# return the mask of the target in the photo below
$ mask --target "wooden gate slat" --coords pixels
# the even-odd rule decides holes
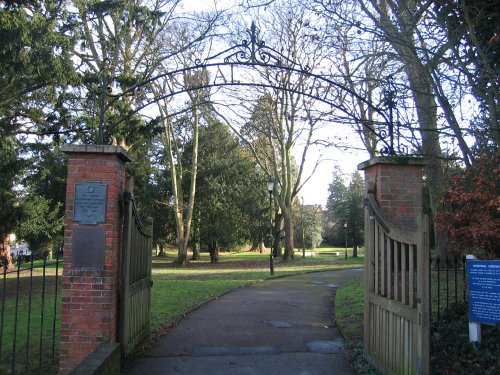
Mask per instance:
[[[425,301],[428,291],[428,283],[424,274],[428,264],[425,253],[428,249],[425,239],[427,235],[427,219],[424,215],[418,231],[409,233],[395,229],[385,221],[379,223],[377,213],[366,209],[366,214],[373,218],[372,223],[368,219],[364,219],[369,233],[374,233],[367,236],[366,262],[367,276],[371,281],[365,282],[365,323],[371,325],[365,328],[365,354],[383,373],[406,374],[428,374],[428,358],[425,358],[426,350],[428,355],[428,306]],[[417,369],[418,363],[422,363],[421,368]]]
[[[396,334],[395,336],[396,348],[395,352],[396,356],[396,361],[395,368],[400,368],[401,360],[401,346],[402,340],[401,327],[402,319],[397,317],[396,322]]]
[[[387,362],[389,366],[389,368],[394,368],[394,338],[393,340],[394,334],[394,315],[390,313],[389,320],[389,337],[391,338],[389,341],[389,357]]]
[[[409,306],[414,307],[415,307],[414,292],[414,274],[415,270],[414,257],[414,251],[416,251],[416,246],[412,245],[408,245],[409,251],[409,272],[408,270],[409,284],[408,288],[409,290]]]
[[[380,228],[378,224],[375,224],[375,232],[374,249],[375,267],[374,271],[375,283],[375,293],[380,293],[379,288],[379,274],[380,270],[379,261],[380,256],[379,251],[380,253],[380,245],[379,247],[380,241],[379,237],[380,233]]]
[[[145,232],[135,209],[133,194],[126,192],[124,196],[124,218],[122,242],[121,265],[121,311],[119,337],[123,352],[126,354],[133,350],[138,343],[149,333],[151,286],[151,235]]]
[[[402,301],[401,296],[401,290],[399,286],[400,284],[401,267],[400,258],[401,248],[401,244],[398,240],[397,245],[395,251],[395,275],[394,279],[395,297],[394,299],[397,301]]]
[[[380,294],[384,296],[388,295],[387,294],[386,289],[386,270],[387,264],[386,266],[387,258],[387,238],[386,234],[382,231],[381,240],[381,254],[380,258],[381,270],[381,277],[380,275],[381,283],[381,290]]]
[[[407,304],[408,299],[407,286],[407,273],[406,269],[407,261],[407,245],[403,244],[402,248],[401,271],[401,280],[402,298],[402,302],[403,304]]]
[[[392,299],[392,271],[393,273],[392,264],[392,241],[390,237],[386,235],[386,242],[387,252],[386,254],[387,268],[386,272],[387,276],[387,283],[386,281],[387,290],[386,297]]]

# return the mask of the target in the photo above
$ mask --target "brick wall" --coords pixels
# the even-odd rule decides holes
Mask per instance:
[[[64,266],[62,288],[61,337],[60,362],[59,374],[67,374],[102,343],[117,342],[119,290],[119,261],[122,221],[121,223],[120,201],[125,185],[125,163],[131,159],[121,148],[110,146],[82,146],[68,145],[62,149],[68,154],[68,164],[64,242]],[[106,222],[93,225],[84,225],[73,221],[73,204],[75,184],[96,181],[107,185],[106,204]],[[78,267],[73,264],[72,244],[73,232],[76,227],[105,228],[104,265],[100,267]]]
[[[365,190],[374,193],[383,215],[393,224],[405,230],[414,230],[417,225],[417,217],[422,214],[422,171],[425,161],[414,158],[392,158],[378,157],[370,160],[359,165],[358,169],[364,170],[365,176]]]

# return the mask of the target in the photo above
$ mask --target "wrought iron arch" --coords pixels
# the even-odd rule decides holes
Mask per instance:
[[[259,39],[257,29],[253,21],[251,27],[247,32],[250,40],[244,40],[240,43],[214,55],[201,59],[196,59],[193,66],[167,72],[143,81],[133,86],[126,91],[118,94],[109,94],[112,99],[110,104],[124,96],[128,95],[160,78],[171,77],[193,71],[204,69],[217,68],[219,73],[223,67],[230,67],[231,73],[229,79],[221,73],[222,77],[196,86],[174,85],[169,88],[169,92],[136,108],[129,116],[137,113],[158,101],[184,93],[197,90],[216,87],[233,86],[263,87],[277,89],[300,94],[326,104],[344,113],[349,118],[359,123],[371,133],[382,143],[381,154],[386,155],[396,155],[396,151],[401,152],[403,148],[398,144],[397,151],[394,147],[394,127],[392,116],[394,101],[387,101],[389,117],[386,116],[385,109],[377,107],[363,97],[339,83],[312,72],[309,66],[304,66],[290,59],[274,49],[266,45],[264,41]],[[305,76],[317,84],[315,93],[306,92],[285,86],[279,86],[270,82],[266,83],[244,82],[234,79],[233,73],[235,68],[247,68],[269,68]],[[319,88],[323,85],[336,87],[357,98],[382,117],[383,121],[373,122],[368,123],[340,106],[334,101],[328,98],[328,92],[323,96],[319,94]],[[111,131],[127,119],[125,118],[115,124],[106,132],[109,138]],[[387,129],[379,132],[375,129],[376,125],[387,125]],[[99,131],[104,134],[101,121]]]

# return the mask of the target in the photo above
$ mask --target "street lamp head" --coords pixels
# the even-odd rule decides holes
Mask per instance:
[[[347,228],[348,224],[346,223],[344,223],[344,228]]]
[[[268,183],[267,181],[268,192],[271,194],[273,192],[274,188],[274,181],[272,177],[273,176],[269,176]]]

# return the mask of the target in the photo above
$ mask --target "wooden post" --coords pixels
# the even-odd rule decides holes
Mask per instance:
[[[417,353],[417,374],[429,374],[430,370],[430,309],[429,292],[430,284],[428,268],[429,270],[429,221],[427,215],[421,215],[418,220],[419,234],[419,241],[417,245],[418,250],[417,255],[417,261],[418,265],[424,265],[417,268],[417,306],[419,337],[419,343]]]
[[[365,272],[364,287],[365,291],[374,292],[375,288],[374,279],[374,268],[373,264],[374,258],[374,253],[373,253],[375,237],[375,222],[371,217],[367,206],[365,206],[365,216],[364,220],[365,226]],[[367,298],[365,298],[364,305],[364,350],[366,351],[370,346],[369,338],[370,339],[370,305]]]
[[[133,202],[131,201],[132,195],[124,201],[124,214],[123,233],[124,233],[121,252],[121,284],[120,291],[123,298],[120,307],[120,314],[121,316],[119,330],[120,342],[127,344],[130,340],[128,326],[130,317],[128,313],[129,306],[128,305],[130,302],[128,297],[129,291],[130,274],[128,270],[130,269],[130,258],[129,254],[132,246],[132,228],[134,224],[133,211]],[[133,193],[128,187],[126,191],[131,194]]]

